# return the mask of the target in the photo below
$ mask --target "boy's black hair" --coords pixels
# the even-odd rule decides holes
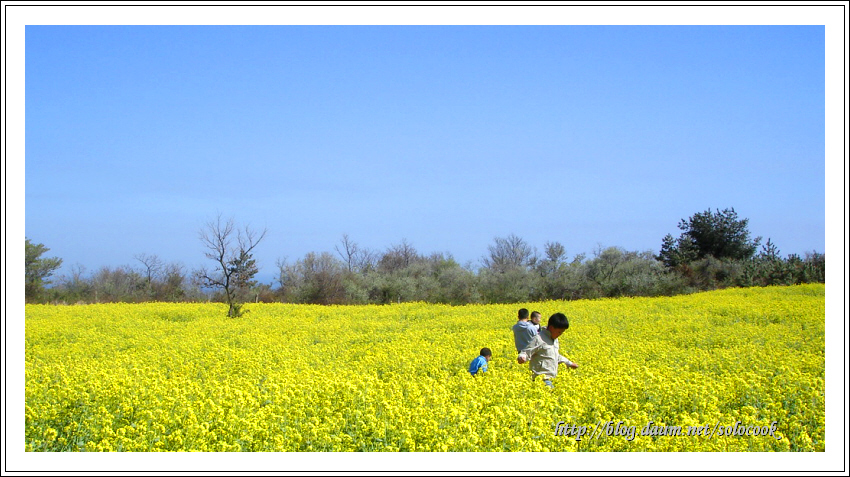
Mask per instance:
[[[518,313],[518,318],[520,319],[524,319],[528,318],[529,314],[529,312],[527,309],[523,308],[521,308]]]
[[[480,352],[480,355],[485,357],[487,356],[491,356],[492,354],[491,350],[489,348],[485,347],[486,348],[482,348]]]
[[[549,318],[547,326],[550,328],[565,329],[569,329],[569,323],[567,317],[562,313],[555,313]]]
[[[532,311],[531,314],[532,317],[536,315],[537,316],[541,316],[540,312],[536,311]]]

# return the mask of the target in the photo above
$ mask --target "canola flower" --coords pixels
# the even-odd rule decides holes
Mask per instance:
[[[239,319],[226,319],[222,304],[112,304],[68,306],[26,305],[26,357],[25,446],[28,451],[710,451],[824,451],[824,359],[825,293],[823,284],[786,287],[731,289],[676,297],[611,299],[507,305],[452,306],[417,303],[376,306],[324,306],[277,304],[249,304],[250,313]],[[571,327],[560,337],[562,353],[581,365],[577,371],[561,368],[553,390],[531,379],[527,365],[517,365],[511,330],[519,306],[539,310],[546,317],[558,311],[568,315]],[[724,437],[641,435],[639,430],[649,422],[656,426],[768,426],[776,422],[776,436],[728,436]],[[617,435],[578,439],[555,434],[558,421],[590,428],[608,421],[638,428],[632,440]],[[494,353],[487,373],[474,378],[466,371],[469,363],[485,345]]]

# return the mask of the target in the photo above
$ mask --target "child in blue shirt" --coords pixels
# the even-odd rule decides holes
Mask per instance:
[[[488,368],[488,363],[491,359],[492,355],[490,348],[481,348],[480,355],[475,358],[470,365],[469,371],[474,377],[479,370],[486,372]]]

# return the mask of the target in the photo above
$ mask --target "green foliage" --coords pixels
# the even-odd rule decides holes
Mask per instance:
[[[539,287],[539,276],[524,268],[514,267],[501,271],[486,269],[481,270],[479,277],[480,281],[480,289],[482,298],[485,303],[517,303],[530,301],[535,294]]]
[[[557,242],[546,242],[542,255],[516,235],[495,239],[479,269],[458,264],[448,253],[421,254],[405,240],[380,254],[363,248],[345,236],[336,254],[311,252],[292,264],[279,260],[278,287],[254,281],[259,268],[250,250],[264,237],[246,229],[240,233],[229,223],[211,223],[202,239],[219,268],[210,273],[204,269],[195,272],[191,283],[180,265],[166,265],[153,256],[136,256],[145,268],[104,268],[89,276],[84,276],[84,268],[77,266],[41,299],[62,302],[218,301],[228,303],[228,317],[245,314],[245,302],[280,302],[315,304],[384,304],[413,301],[457,305],[483,303],[519,303],[532,301],[589,299],[624,296],[667,296],[721,288],[825,282],[825,256],[815,252],[781,258],[779,248],[769,239],[759,254],[744,259],[701,252],[720,240],[703,240],[706,235],[695,231],[713,227],[721,231],[714,236],[736,241],[741,247],[714,247],[715,251],[743,250],[743,257],[761,239],[749,240],[745,220],[738,220],[733,208],[713,213],[707,211],[679,224],[685,232],[677,239],[669,234],[663,238],[661,252],[656,256],[648,251],[629,251],[619,247],[599,248],[589,260],[583,253],[569,259],[565,247]]]
[[[435,293],[433,297],[433,302],[455,305],[459,305],[473,303],[479,303],[481,300],[477,278],[475,274],[471,271],[462,267],[452,259],[439,260],[434,266],[434,275],[437,285]]]
[[[718,259],[712,256],[706,257],[680,266],[680,271],[688,286],[695,290],[711,290],[724,288],[739,285],[745,274],[745,262],[729,259]]]
[[[25,238],[25,296],[27,302],[33,302],[42,299],[44,295],[44,286],[50,284],[49,278],[62,265],[62,259],[56,257],[46,258],[41,258],[49,249],[42,244],[36,244],[31,242],[29,238]]]
[[[346,303],[347,290],[343,264],[329,253],[325,252],[318,254],[310,252],[303,259],[299,260],[292,266],[279,262],[281,290],[286,301],[298,303],[326,304],[324,305]]]
[[[789,255],[786,259],[782,259],[775,244],[769,240],[760,253],[750,261],[746,262],[743,275],[739,282],[739,286],[757,286],[788,285],[818,282],[825,282],[825,256],[815,252],[809,253],[804,260],[794,254]]]
[[[662,240],[660,252],[656,258],[663,263],[668,270],[681,278],[685,288],[682,292],[690,290],[708,290],[733,286],[754,286],[785,285],[825,281],[825,261],[822,255],[813,252],[804,260],[794,254],[785,259],[781,258],[778,247],[769,238],[759,254],[755,254],[761,242],[761,236],[751,240],[747,227],[749,219],[740,219],[733,208],[713,211],[709,209],[679,223],[679,227],[683,232],[677,239],[668,233]]]
[[[596,296],[605,297],[628,296],[649,296],[664,295],[669,293],[670,281],[665,269],[661,263],[649,252],[640,252],[627,251],[618,247],[609,247],[602,250],[597,250],[595,257],[586,264],[585,275],[589,281],[591,288],[587,293]]]
[[[228,315],[229,318],[235,318],[240,317],[246,314],[250,310],[244,309],[244,303],[240,303],[234,301],[229,304]]]
[[[670,233],[663,238],[659,259],[667,266],[672,268],[711,256],[717,259],[747,260],[753,256],[759,245],[761,237],[751,240],[747,226],[749,219],[739,219],[733,207],[722,211],[713,212],[709,209],[703,212],[695,214],[687,220],[681,220],[678,226],[683,232],[677,240]]]

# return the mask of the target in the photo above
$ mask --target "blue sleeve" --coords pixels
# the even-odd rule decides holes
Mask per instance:
[[[481,356],[474,358],[469,368],[469,372],[473,375],[475,375],[482,366],[481,360]],[[486,363],[484,366],[486,372]]]

